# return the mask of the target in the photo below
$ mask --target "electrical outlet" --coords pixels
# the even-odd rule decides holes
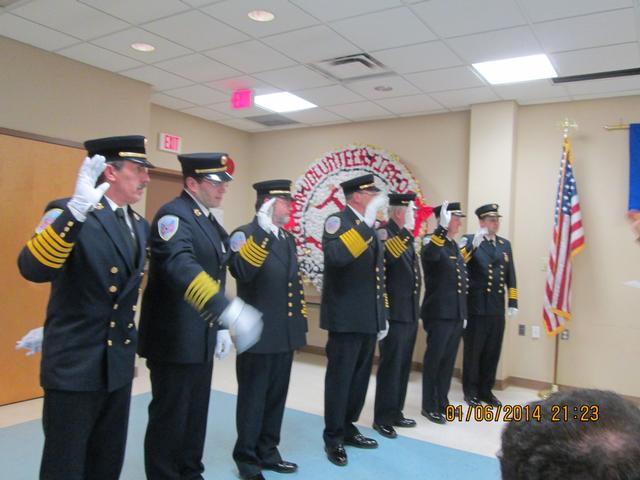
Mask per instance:
[[[560,339],[563,340],[569,340],[570,336],[569,330],[567,328],[560,333]]]
[[[531,335],[533,339],[539,339],[540,337],[540,326],[535,325],[531,327]]]
[[[518,327],[518,335],[521,336],[525,336],[526,334],[526,325],[524,324],[519,324]]]

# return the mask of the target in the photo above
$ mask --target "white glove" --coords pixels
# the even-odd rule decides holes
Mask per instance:
[[[408,206],[406,211],[405,218],[404,228],[408,230],[409,232],[413,232],[415,225],[415,208],[414,203],[415,202],[411,201]]]
[[[488,233],[487,229],[483,227],[478,230],[475,234],[472,241],[473,249],[478,248],[484,239],[484,236]]]
[[[88,212],[92,211],[110,186],[106,181],[96,187],[95,183],[106,167],[105,158],[99,154],[92,157],[86,157],[81,166],[78,173],[74,194],[67,204],[73,215],[79,221],[84,221]]]
[[[518,313],[518,308],[513,307],[509,307],[508,310],[508,315],[511,317],[516,317]]]
[[[257,214],[257,220],[259,225],[265,232],[270,233],[274,233],[274,235],[277,235],[277,227],[273,223],[272,219],[273,209],[274,203],[275,205],[276,198],[271,198],[261,206]]]
[[[377,212],[385,206],[387,202],[387,197],[384,193],[379,193],[370,201],[365,210],[364,219],[365,223],[370,227],[373,227],[375,220],[376,220]]]
[[[237,297],[236,296],[222,313],[219,318],[222,325],[229,330],[238,353],[242,353],[259,341],[263,327],[262,313]]]
[[[215,351],[215,357],[220,360],[224,359],[230,352],[233,346],[232,340],[228,330],[218,330],[217,335]]]
[[[43,335],[43,326],[35,329],[30,330],[22,339],[16,342],[16,350],[21,349],[27,350],[26,356],[30,356],[38,352],[41,352],[42,347]]]
[[[385,329],[378,332],[377,335],[377,341],[381,341],[382,340],[388,335],[389,329],[389,322],[387,321],[386,320]]]
[[[444,201],[441,207],[439,221],[439,225],[446,229],[447,229],[451,219],[451,212],[448,211],[448,206],[449,202],[448,201]]]

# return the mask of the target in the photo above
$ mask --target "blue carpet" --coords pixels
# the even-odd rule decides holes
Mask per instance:
[[[422,480],[500,480],[499,464],[496,459],[445,447],[401,436],[394,440],[382,439],[380,448],[376,450],[361,450],[347,447],[349,462],[347,467],[336,467],[329,463],[324,453],[322,439],[323,417],[287,408],[284,420],[280,450],[283,458],[299,463],[300,469],[296,474],[282,475],[272,472],[263,472],[266,479],[294,480],[303,478],[307,480],[345,479],[354,480],[385,479],[397,480],[415,478]],[[239,478],[231,454],[235,440],[235,395],[214,391],[211,402],[204,462],[206,467],[205,478],[209,480],[230,480]],[[41,424],[39,420],[0,429],[0,477],[15,480],[37,480],[43,439]],[[121,480],[144,480],[143,451],[143,441],[147,420],[147,406],[150,400],[150,393],[133,397],[132,401],[127,453]],[[371,428],[361,428],[363,434],[381,438]]]

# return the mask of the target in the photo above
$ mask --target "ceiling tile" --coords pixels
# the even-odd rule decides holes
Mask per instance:
[[[300,62],[307,63],[324,60],[341,56],[354,54],[360,52],[359,48],[343,38],[325,25],[308,28],[301,30],[276,35],[263,39],[265,43],[294,59]]]
[[[609,93],[635,90],[639,90],[640,82],[638,76],[632,76],[628,77],[624,77],[604,79],[569,83],[565,84],[567,89],[571,95],[584,95],[594,93]]]
[[[151,102],[154,104],[166,107],[172,109],[177,110],[194,107],[193,104],[184,100],[175,98],[168,95],[162,93],[154,92],[151,96]]]
[[[288,1],[284,0],[229,0],[201,9],[212,16],[252,36],[261,37],[318,24],[316,19]],[[253,10],[265,10],[275,14],[275,20],[268,22],[257,22],[250,19],[247,14]]]
[[[372,56],[377,59],[397,73],[409,73],[456,66],[462,64],[461,60],[441,41],[430,42],[384,50],[374,52]]]
[[[330,25],[346,38],[365,50],[376,50],[429,41],[437,38],[407,7],[401,7],[334,22]]]
[[[346,122],[346,119],[336,114],[321,108],[314,108],[295,112],[282,113],[282,115],[293,120],[309,125],[317,125],[329,123]]]
[[[258,73],[253,76],[282,89],[290,91],[316,87],[332,84],[334,82],[304,66],[297,66],[283,69]]]
[[[556,0],[537,0],[521,2],[520,3],[532,22],[538,22],[587,14],[627,7],[631,7],[633,0],[564,0],[560,1]]]
[[[120,72],[120,75],[126,76],[149,84],[153,86],[155,90],[164,90],[188,85],[192,83],[188,80],[152,66],[148,65]]]
[[[241,119],[232,119],[230,120],[221,120],[217,122],[217,123],[241,130],[251,132],[264,131],[269,129],[265,126],[249,120]]]
[[[253,40],[252,41],[244,42],[203,52],[206,55],[230,66],[245,73],[253,73],[268,70],[272,70],[291,66],[296,64],[296,62],[259,41]]]
[[[263,115],[272,113],[274,113],[270,111],[253,105],[249,108],[241,109],[232,109],[230,99],[228,101],[213,104],[208,106],[210,108],[220,112],[230,117],[237,118],[243,118],[253,116]]]
[[[209,109],[205,107],[193,107],[191,108],[182,109],[181,112],[191,115],[206,119],[212,121],[217,121],[222,120],[229,119],[229,117],[219,112]]]
[[[543,53],[542,49],[529,27],[516,27],[507,29],[454,38],[447,40],[447,44],[458,54],[464,59],[471,63],[495,60]]]
[[[471,67],[456,67],[454,68],[444,69],[405,75],[405,78],[425,92],[429,92],[460,89],[486,85],[474,71]]]
[[[363,102],[359,102],[348,104],[338,105],[327,107],[327,109],[345,118],[352,120],[357,120],[376,117],[376,118],[388,116],[393,118],[393,114],[376,104],[368,101]]]
[[[107,1],[101,0],[79,0],[80,2],[91,6],[97,9],[126,21],[132,24],[137,24],[146,22],[170,15],[189,9],[189,6],[179,0],[111,0]]]
[[[351,90],[369,99],[375,99],[411,95],[421,93],[415,86],[408,82],[404,78],[397,76],[386,76],[371,79],[349,82],[346,86]],[[376,87],[388,87],[392,90],[384,91],[376,90]]]
[[[431,95],[434,99],[443,105],[448,108],[465,108],[475,104],[497,101],[501,100],[487,87],[481,87],[477,88],[434,93]]]
[[[281,91],[277,88],[272,86],[267,83],[250,76],[236,76],[233,77],[206,83],[206,85],[219,90],[229,92],[230,95],[232,91],[240,89],[250,89],[254,91],[254,94],[261,95],[259,94],[275,93]]]
[[[534,25],[534,29],[547,52],[555,52],[637,41],[636,20],[634,9],[624,9],[615,11],[595,14],[561,20],[547,22]]]
[[[640,64],[640,46],[636,42],[618,45],[571,51],[551,55],[552,61],[556,67],[557,74],[562,76],[583,74],[623,69],[637,68]]]
[[[247,35],[218,21],[199,11],[194,10],[145,24],[143,28],[196,51],[200,51],[247,40]]]
[[[596,93],[587,94],[581,95],[572,95],[573,100],[584,100],[602,98],[607,98],[625,96],[635,96],[640,95],[640,90],[636,89],[634,90],[622,91],[618,92]]]
[[[458,0],[454,1],[448,0],[430,0],[416,5],[411,9],[435,32],[440,36],[445,38],[523,25],[527,23],[514,0]]]
[[[293,92],[297,95],[319,106],[335,105],[345,103],[352,103],[364,100],[361,96],[340,85],[332,85],[330,86],[301,90]]]
[[[316,17],[326,22],[359,15],[402,5],[401,0],[324,0],[320,1],[316,0],[290,0],[294,3]]]
[[[202,85],[193,85],[191,86],[173,89],[163,92],[171,96],[186,100],[200,106],[209,105],[214,103],[226,101],[229,98],[225,94]]]
[[[561,97],[569,100],[568,92],[563,85],[554,85],[552,80],[541,80],[501,85],[494,85],[492,88],[499,96],[506,100],[516,100],[519,102],[527,100],[540,99],[551,99]]]
[[[155,66],[184,77],[198,83],[216,80],[239,74],[240,72],[209,58],[199,54],[194,54],[157,63],[156,62]]]
[[[420,113],[422,112],[426,113],[434,111],[440,111],[444,108],[429,96],[427,95],[412,95],[403,97],[389,98],[376,100],[376,103],[388,110],[396,114]]]
[[[87,43],[83,43],[56,51],[56,53],[81,62],[101,68],[106,70],[115,72],[136,67],[141,65],[141,63],[133,59]]]
[[[11,13],[68,34],[86,40],[127,28],[127,23],[74,0],[36,0],[13,9]]]
[[[136,59],[145,63],[152,63],[187,54],[192,52],[188,49],[167,40],[154,34],[138,28],[132,28],[125,31],[121,32],[94,40],[91,43]],[[140,52],[132,49],[131,44],[136,42],[143,42],[153,45],[156,49],[152,52]]]
[[[2,35],[39,48],[47,50],[54,50],[78,43],[78,39],[13,15],[6,13],[0,16],[0,31]]]

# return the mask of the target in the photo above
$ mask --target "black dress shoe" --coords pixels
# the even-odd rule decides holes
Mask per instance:
[[[274,471],[278,473],[293,473],[297,471],[298,465],[292,462],[287,461],[283,460],[279,462],[274,464],[262,464],[263,469]]]
[[[495,395],[491,394],[487,396],[480,397],[480,401],[481,400],[489,405],[494,406],[492,407],[497,407],[502,405],[502,403]]]
[[[343,442],[347,445],[353,446],[358,448],[369,449],[373,449],[378,448],[378,444],[376,440],[366,437],[359,433],[351,437],[346,437]]]
[[[480,399],[476,396],[465,396],[464,399],[467,404],[472,407],[478,407],[482,406]]]
[[[416,426],[416,421],[414,420],[403,417],[393,423],[393,426],[397,427],[406,428],[411,428]]]
[[[444,416],[441,414],[437,412],[426,412],[428,411],[422,409],[421,414],[434,423],[441,424],[446,424],[446,420]]]
[[[334,464],[338,466],[346,466],[348,462],[347,453],[342,445],[335,446],[337,447],[332,447],[326,446],[325,451],[329,460]]]
[[[387,438],[393,439],[397,437],[397,434],[393,426],[389,425],[383,425],[374,423],[373,428],[381,435]]]
[[[265,480],[265,477],[260,473],[257,474],[249,477],[244,477],[244,480]]]

